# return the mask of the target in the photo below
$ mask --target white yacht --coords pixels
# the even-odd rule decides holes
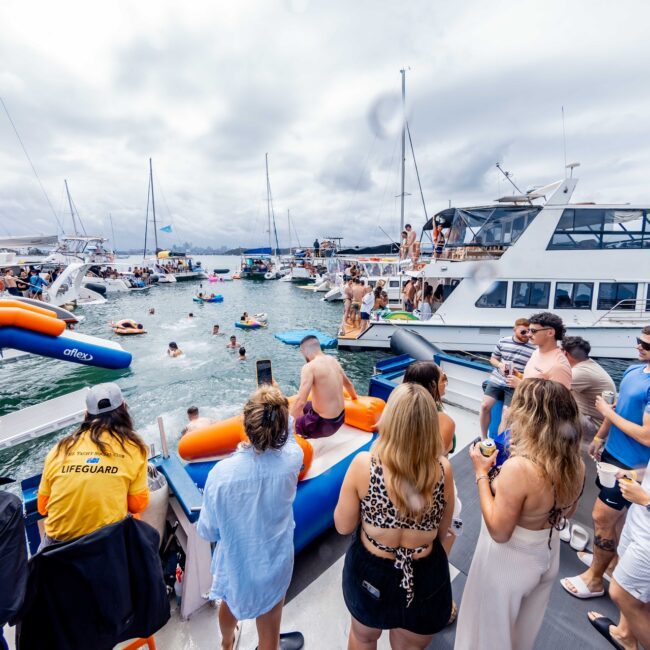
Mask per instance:
[[[561,316],[571,335],[580,335],[590,341],[593,355],[599,357],[635,358],[635,337],[650,318],[650,206],[569,203],[577,182],[576,178],[566,178],[530,193],[499,199],[495,205],[466,208],[450,208],[437,213],[424,228],[431,231],[436,224],[447,233],[444,253],[421,270],[409,273],[444,289],[444,301],[428,321],[373,321],[362,335],[349,334],[338,339],[339,347],[358,349],[388,348],[394,327],[409,327],[446,351],[490,352],[499,337],[510,334],[514,319],[549,309]],[[544,205],[534,205],[533,200],[550,196]]]
[[[108,240],[100,236],[74,235],[63,235],[54,250],[42,262],[46,264],[54,264],[64,266],[74,263],[89,263],[99,265],[111,264],[114,260],[114,254],[103,246]]]

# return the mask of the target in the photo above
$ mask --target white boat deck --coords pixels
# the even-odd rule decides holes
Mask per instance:
[[[289,592],[289,599],[283,610],[282,631],[299,631],[304,634],[306,650],[333,650],[346,648],[350,622],[350,616],[343,599],[341,581],[344,557],[342,553],[345,543],[332,548],[329,536],[325,537],[315,543],[315,556],[321,565],[336,554],[340,556],[304,588],[291,597],[298,583],[304,582],[304,574],[311,573],[310,568],[298,559],[296,563],[293,582]],[[172,613],[172,617],[165,627],[155,635],[158,650],[219,648],[220,637],[216,608],[207,605],[186,621],[181,618],[177,609]],[[455,406],[448,406],[447,410],[457,424],[457,450],[467,454],[466,446],[478,435],[478,414]],[[244,621],[239,646],[240,650],[253,650],[257,645],[257,635],[254,621]],[[389,650],[388,634],[384,633],[378,644],[380,650]],[[452,580],[458,575],[458,570],[450,564]]]

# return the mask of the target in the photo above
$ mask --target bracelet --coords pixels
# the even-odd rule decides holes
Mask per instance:
[[[593,439],[594,442],[603,442],[604,439],[596,435],[595,435]]]
[[[483,479],[489,480],[489,477],[486,475],[481,475],[477,477],[475,482],[478,486],[479,481]]]

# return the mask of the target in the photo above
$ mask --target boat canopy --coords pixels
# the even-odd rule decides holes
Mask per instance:
[[[9,249],[16,248],[47,246],[55,246],[58,242],[58,235],[52,235],[50,236],[27,236],[5,237],[0,239],[0,248],[5,248]]]
[[[259,248],[256,248],[244,250],[243,253],[245,255],[272,255],[272,249],[269,247],[263,247]]]
[[[357,246],[352,248],[342,249],[338,251],[338,255],[352,255],[356,256],[375,255],[387,255],[399,253],[399,246],[396,242],[392,244],[389,244],[365,247],[361,247]]]
[[[423,232],[432,231],[436,225],[441,227],[445,232],[447,247],[479,246],[509,246],[513,244],[542,209],[540,205],[513,205],[509,206],[498,205],[470,208],[450,208],[440,211],[433,217],[429,219],[423,228]]]

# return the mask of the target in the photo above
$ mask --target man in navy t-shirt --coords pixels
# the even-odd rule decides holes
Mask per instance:
[[[596,398],[595,406],[604,419],[603,423],[590,446],[588,453],[600,461],[626,469],[638,469],[646,467],[650,459],[650,326],[645,326],[637,340],[638,359],[644,363],[630,366],[624,374],[615,406],[611,406],[600,396]],[[625,511],[631,503],[622,496],[618,480],[612,488],[603,487],[597,479],[595,484],[601,489],[592,512],[594,524],[594,552],[589,570],[579,576],[562,579],[562,585],[570,594],[583,598],[597,597],[604,593],[603,576],[608,566],[615,556],[617,541],[617,525],[625,516]]]

